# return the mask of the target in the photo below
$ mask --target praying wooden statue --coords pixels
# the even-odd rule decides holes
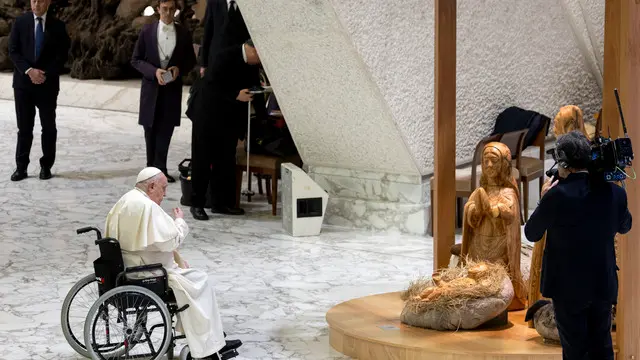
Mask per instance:
[[[462,243],[460,256],[461,260],[485,261],[493,263],[501,263],[505,265],[512,281],[515,295],[508,309],[510,311],[521,310],[525,308],[526,298],[526,288],[523,283],[520,267],[521,245],[521,222],[518,186],[512,174],[511,155],[509,148],[504,144],[497,142],[491,142],[484,147],[482,155],[482,172],[480,180],[480,187],[473,192],[464,208]]]

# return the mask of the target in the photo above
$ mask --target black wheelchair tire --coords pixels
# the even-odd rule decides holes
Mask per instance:
[[[157,295],[148,289],[138,286],[127,285],[114,288],[103,294],[94,304],[89,311],[86,318],[84,326],[84,336],[85,344],[90,344],[93,338],[94,319],[99,313],[102,304],[106,302],[112,297],[125,292],[142,294],[155,302],[158,310],[164,319],[165,329],[165,334],[161,348],[157,352],[156,356],[147,360],[161,360],[167,352],[173,340],[172,325],[172,318],[164,301]],[[94,360],[102,360],[102,356],[98,354],[88,345],[88,349],[89,357]]]
[[[69,316],[69,311],[73,301],[80,290],[87,286],[97,282],[96,278],[94,274],[89,274],[77,282],[68,292],[64,300],[61,311],[61,325],[63,334],[69,345],[79,354],[86,358],[91,357],[84,344],[84,333],[78,334],[74,334],[70,327]],[[82,329],[84,329],[84,325],[83,323]]]

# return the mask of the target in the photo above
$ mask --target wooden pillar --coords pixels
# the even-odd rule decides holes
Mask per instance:
[[[616,101],[613,89],[620,87],[620,52],[621,40],[620,36],[621,28],[620,24],[622,16],[621,12],[621,8],[623,0],[610,0],[605,2],[605,28],[603,90],[602,127],[601,135],[607,136],[610,129],[612,136],[617,136],[622,133],[622,128],[620,124]]]
[[[457,0],[435,0],[435,49],[434,53],[435,71],[435,81],[434,85],[435,93],[435,139],[434,194],[433,205],[434,269],[438,269],[447,266],[450,258],[450,248],[455,242],[455,170],[456,148],[456,32]]]
[[[618,88],[629,135],[636,149],[640,147],[640,0],[607,0],[605,7],[605,42],[603,108],[603,134],[607,135],[609,126],[613,138],[623,134],[613,89]],[[620,237],[618,247],[620,267],[619,276],[619,293],[616,336],[619,360],[640,359],[640,241],[640,228],[636,225],[626,236]],[[640,180],[630,180],[626,182],[629,209],[636,220],[640,218]],[[640,157],[636,156],[634,164],[638,168]]]

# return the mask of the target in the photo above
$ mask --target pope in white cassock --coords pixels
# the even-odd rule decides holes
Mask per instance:
[[[178,314],[178,329],[186,336],[192,358],[217,359],[225,343],[224,334],[213,285],[205,272],[189,268],[176,251],[188,234],[188,226],[179,207],[173,210],[175,221],[159,206],[166,194],[167,178],[158,168],[144,168],[138,176],[135,188],[121,197],[108,214],[105,226],[106,236],[119,240],[125,266],[128,267],[159,263],[167,270],[169,284],[175,295],[178,306],[190,305],[187,309]]]

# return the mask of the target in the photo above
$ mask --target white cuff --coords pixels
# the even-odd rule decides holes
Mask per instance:
[[[31,66],[30,68],[28,68],[25,72],[25,74],[28,74],[30,70],[32,70]]]
[[[245,45],[243,43],[242,47],[242,51],[243,59],[245,63],[247,62],[247,58],[245,49]]]

